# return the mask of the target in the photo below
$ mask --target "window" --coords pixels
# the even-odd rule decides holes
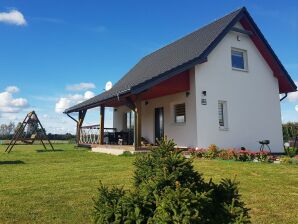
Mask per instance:
[[[227,102],[225,101],[218,101],[218,114],[219,128],[225,130],[228,128],[227,125]]]
[[[126,129],[129,130],[134,130],[134,125],[135,123],[134,118],[135,116],[133,111],[131,111],[126,113],[125,112],[126,124]]]
[[[186,119],[185,118],[185,103],[181,103],[183,104],[176,104],[174,107],[175,119],[175,123],[185,123]]]
[[[242,70],[246,71],[247,69],[247,52],[245,50],[233,49],[232,48],[231,54],[232,68],[235,69]]]
[[[129,111],[131,112],[124,113],[124,131],[128,133],[127,140],[127,144],[132,145],[134,142],[134,136],[135,120],[135,113],[133,111]]]

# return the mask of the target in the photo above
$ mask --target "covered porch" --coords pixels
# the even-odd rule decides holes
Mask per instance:
[[[172,77],[145,89],[138,93],[132,93],[131,91],[127,93],[118,93],[116,97],[114,97],[100,101],[95,104],[86,107],[72,112],[78,112],[78,119],[73,118],[70,113],[65,113],[77,123],[76,140],[78,146],[85,146],[95,149],[111,151],[117,150],[124,151],[143,151],[155,145],[157,141],[147,141],[147,139],[143,137],[142,132],[143,127],[142,120],[144,120],[144,112],[148,113],[145,107],[150,99],[158,100],[159,98],[179,93],[184,94],[185,97],[188,97],[190,89],[190,72],[187,70]],[[84,126],[82,126],[88,109],[100,107],[99,124]],[[154,139],[160,139],[167,135],[164,131],[164,117],[159,116],[160,125],[152,120],[154,127],[155,134]],[[105,127],[105,120],[106,108],[113,108],[113,113],[116,114],[121,112],[122,114],[117,116],[121,119],[114,119],[113,127]],[[156,134],[157,125],[161,134]],[[122,113],[123,108],[125,108],[125,113]],[[155,109],[155,118],[157,113]],[[121,124],[126,123],[125,126]]]

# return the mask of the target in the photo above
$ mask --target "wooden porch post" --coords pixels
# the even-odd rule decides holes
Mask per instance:
[[[142,113],[141,106],[141,100],[138,96],[135,103],[135,149],[138,149],[136,148],[141,147],[141,139],[142,135],[141,130],[142,127],[141,122]]]
[[[86,114],[87,110],[80,110],[79,112],[77,126],[77,128],[76,139],[78,145],[80,142],[80,138],[81,128]]]
[[[105,112],[105,108],[106,107],[102,106],[100,108],[100,139],[99,144],[104,144],[104,122]]]

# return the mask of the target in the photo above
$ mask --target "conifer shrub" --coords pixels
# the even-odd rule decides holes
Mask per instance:
[[[238,184],[235,180],[223,179],[218,183],[213,182],[211,178],[209,181],[204,181],[201,174],[194,170],[192,163],[192,159],[188,159],[183,156],[181,151],[177,150],[173,141],[169,141],[163,140],[158,148],[152,148],[151,153],[138,155],[134,163],[135,168],[133,189],[126,191],[121,188],[114,187],[110,189],[102,184],[99,186],[98,195],[94,202],[93,218],[95,223],[154,223],[224,223],[250,223],[248,211],[240,197],[238,190]]]

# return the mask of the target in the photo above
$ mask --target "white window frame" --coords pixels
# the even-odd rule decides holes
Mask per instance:
[[[235,48],[232,47],[231,50],[231,66],[233,70],[248,72],[248,61],[247,50]],[[235,67],[233,67],[233,65],[232,56],[233,52],[237,52],[242,53],[244,62],[244,69],[239,68]]]
[[[179,125],[180,124],[185,124],[186,122],[186,103],[184,102],[180,102],[182,103],[175,103],[173,106],[174,121],[174,123]],[[178,105],[182,105],[180,104],[184,104],[185,109],[184,114],[184,121],[182,122],[177,122],[176,117],[176,106]]]
[[[217,111],[218,120],[219,130],[223,130],[227,131],[228,129],[228,116],[227,101],[221,100],[219,100],[218,103],[218,109],[217,107],[218,113]],[[222,118],[223,122],[222,120],[223,125],[219,124],[221,123],[220,121]],[[221,108],[220,109],[220,104],[223,107]],[[219,110],[221,109],[222,111]],[[223,117],[220,117],[221,116]]]

